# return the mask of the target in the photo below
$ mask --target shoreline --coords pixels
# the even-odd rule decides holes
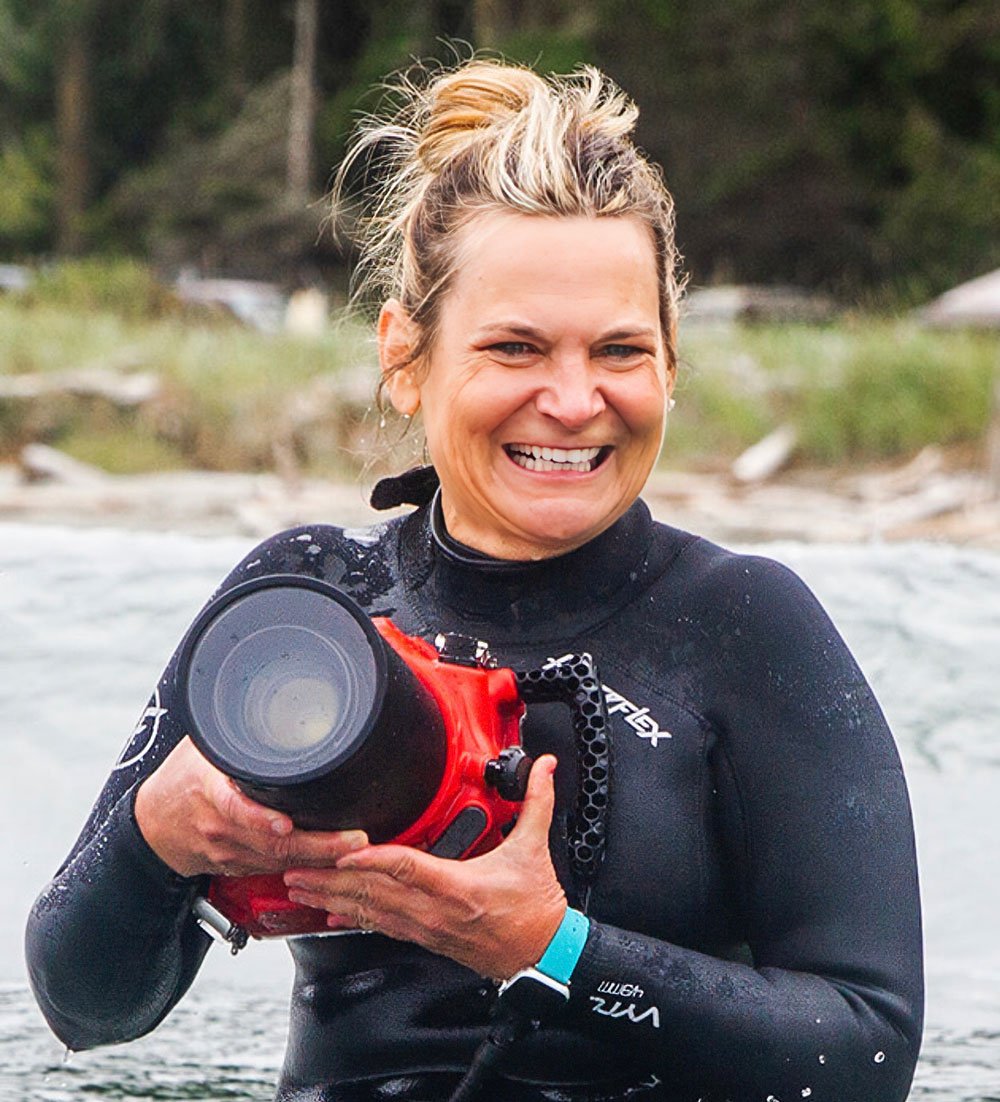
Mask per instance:
[[[904,466],[851,471],[793,470],[759,483],[740,484],[731,474],[656,470],[642,495],[657,520],[722,543],[788,541],[850,544],[877,542],[928,541],[1000,551],[1000,496],[984,471],[952,465],[939,449],[926,449]],[[343,481],[260,474],[190,471],[137,475],[94,474],[28,481],[19,467],[0,465],[0,524],[13,522],[74,527],[104,527],[201,535],[261,537],[300,523],[370,524],[402,510],[376,512],[366,503],[371,480]]]

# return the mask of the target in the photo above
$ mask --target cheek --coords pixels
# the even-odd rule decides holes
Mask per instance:
[[[443,458],[447,457],[453,465],[460,466],[474,455],[481,455],[484,448],[490,446],[491,433],[497,427],[499,410],[496,389],[492,393],[487,389],[470,383],[446,394],[435,395],[424,408],[424,429],[429,449]]]
[[[636,385],[623,388],[618,397],[616,408],[629,430],[638,438],[644,439],[654,437],[658,440],[664,426],[666,409],[666,386],[655,382],[637,380]]]
[[[495,440],[509,420],[531,402],[531,391],[508,377],[498,377],[498,373],[485,370],[474,375],[460,387],[438,396],[433,408],[432,422],[426,422],[429,444],[433,432],[442,446],[458,452],[463,450],[479,451],[500,446]]]

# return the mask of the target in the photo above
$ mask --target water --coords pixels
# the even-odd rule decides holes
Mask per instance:
[[[68,1058],[48,1031],[27,990],[21,950],[24,916],[35,894],[65,853],[173,646],[212,587],[249,545],[245,540],[0,525],[0,768],[7,785],[0,806],[0,869],[5,887],[0,898],[0,1102],[53,1102],[97,1096],[114,1100],[270,1100],[284,1042],[290,970],[282,945],[254,943],[239,959],[214,949],[190,994],[152,1037]],[[832,614],[877,690],[901,746],[915,809],[925,908],[928,982],[927,1034],[911,1102],[998,1102],[1000,1098],[1000,941],[997,937],[1000,761],[1000,556],[941,547],[911,546],[841,548],[782,545],[766,549],[805,576]]]

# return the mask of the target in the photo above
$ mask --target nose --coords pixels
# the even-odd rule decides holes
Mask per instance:
[[[549,365],[551,369],[545,383],[536,396],[535,405],[540,413],[557,421],[568,429],[578,429],[584,427],[606,408],[606,403],[595,372],[585,356],[573,356]]]

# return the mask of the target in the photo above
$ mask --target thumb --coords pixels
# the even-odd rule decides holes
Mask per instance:
[[[554,775],[558,761],[552,754],[546,754],[537,759],[533,764],[529,777],[524,801],[515,826],[508,839],[526,841],[540,840],[544,846],[548,846],[548,835],[555,805]]]

